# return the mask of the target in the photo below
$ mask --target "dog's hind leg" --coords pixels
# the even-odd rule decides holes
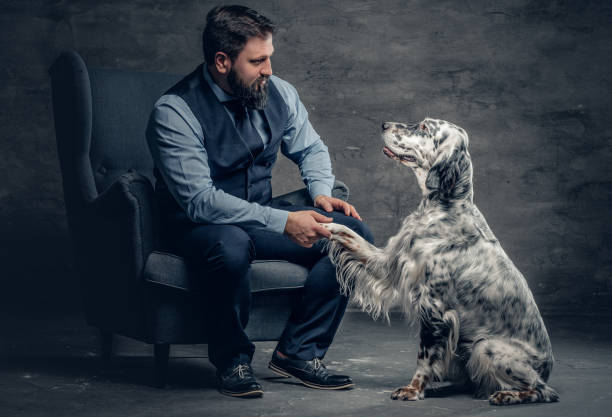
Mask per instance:
[[[504,390],[495,392],[489,399],[490,404],[495,405],[509,405],[525,403],[550,402],[556,402],[559,398],[558,393],[544,382],[540,381],[535,387],[527,390]]]
[[[441,380],[447,373],[452,356],[456,348],[459,329],[458,315],[453,309],[443,315],[437,314],[428,314],[426,318],[421,318],[420,341],[417,363],[417,369],[411,381],[410,385],[396,389],[390,397],[395,400],[416,400],[423,399],[427,384],[432,380]]]
[[[490,395],[489,402],[494,405],[506,405],[535,402],[556,402],[559,398],[557,392],[547,384],[537,370],[542,368],[542,362],[549,360],[546,356],[536,351],[524,343],[516,340],[503,338],[493,338],[489,339],[482,339],[475,344],[467,364],[467,369],[471,379],[478,388],[477,396]]]

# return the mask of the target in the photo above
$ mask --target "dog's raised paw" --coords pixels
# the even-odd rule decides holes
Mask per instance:
[[[331,233],[336,234],[350,234],[351,230],[347,227],[343,225],[335,223],[320,223],[318,224],[330,231]]]

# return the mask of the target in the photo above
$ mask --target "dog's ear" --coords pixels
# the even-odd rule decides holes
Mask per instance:
[[[426,180],[425,184],[428,189],[432,190],[436,190],[439,188],[440,182],[440,177],[438,168],[440,164],[437,164],[429,170]]]
[[[427,187],[433,191],[438,191],[441,197],[446,199],[451,198],[456,194],[455,190],[459,182],[461,182],[462,177],[469,168],[469,162],[468,157],[464,151],[460,149],[455,149],[449,157],[436,161],[428,173],[425,183]]]

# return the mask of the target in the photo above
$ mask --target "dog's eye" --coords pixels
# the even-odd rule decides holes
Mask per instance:
[[[426,124],[422,123],[421,123],[419,127],[420,127],[420,129],[424,131],[428,131],[428,128]]]

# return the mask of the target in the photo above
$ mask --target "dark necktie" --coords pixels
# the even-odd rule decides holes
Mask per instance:
[[[232,100],[225,103],[225,104],[234,116],[235,125],[238,132],[249,151],[253,159],[263,150],[264,146],[262,139],[252,122],[251,118],[248,111],[242,103],[238,100]]]

